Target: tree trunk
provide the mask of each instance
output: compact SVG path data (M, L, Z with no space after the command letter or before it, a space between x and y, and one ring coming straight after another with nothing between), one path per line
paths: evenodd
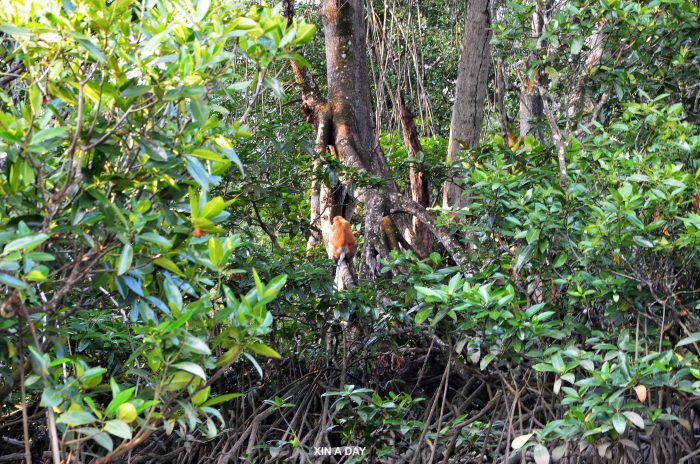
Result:
M448 152L448 162L453 163L459 160L458 152L464 147L473 148L478 144L480 137L488 79L488 72L490 51L491 23L489 4L489 0L468 0L466 16L465 31L462 42L455 96L455 100L451 119ZM458 183L448 180L444 185L443 207L461 208L466 204L466 200L463 196L462 189Z
M592 33L586 41L590 48L584 67L584 71L579 76L574 87L574 89L569 98L569 102L567 110L567 125L570 125L575 118L581 107L584 102L583 93L586 81L589 77L591 71L594 67L598 66L603 56L604 50L604 28L605 22L601 21L595 27ZM594 109L593 114L596 114Z
M362 163L371 172L383 178L388 177L388 168L384 157L379 149L378 140L374 126L367 63L364 14L364 2L360 0L323 0L322 9L325 37L328 89L328 98L332 105L334 113L342 113L342 119L347 133L343 134L352 138L352 143L358 145L355 149Z
M416 158L422 150L413 114L407 108L405 102L404 95L401 93L398 100L399 109L402 126L402 131L407 151L409 157ZM412 221L413 228L412 232L407 239L415 252L421 259L427 257L431 250L432 235L428 227L419 219L414 217ZM428 181L419 165L414 162L410 162L410 174L411 195L413 200L424 207L428 207L429 197Z
M538 87L542 85L540 72L536 72L534 76L530 77L526 76L523 80L519 100L519 123L520 137L524 137L535 129L532 124L532 120L543 115L543 101ZM541 37L545 21L545 3L542 1L537 1L535 10L532 19L532 35L533 39L537 40ZM537 59L536 54L532 53L527 57L527 66L529 69L529 64ZM542 141L542 136L541 131L536 131L539 140Z
M510 125L508 116L505 105L506 84L505 75L505 67L502 59L499 59L494 74L494 78L496 94L496 110L498 114L501 131L504 140L511 146L515 143Z
M419 218L448 250L457 264L466 266L467 262L460 243L446 231L435 227L433 218L422 205L397 192L395 184L389 179L386 160L378 144L371 116L372 108L369 95L369 76L367 72L363 0L322 0L322 9L326 49L328 88L328 99L322 97L310 73L296 63L292 63L295 79L302 92L302 111L316 129L315 151L319 155L328 151L345 165L353 168L366 177L371 177L382 182L363 183L350 188L346 179L341 178L339 183L332 191L317 183L312 185L312 195L317 195L318 199L312 198L312 223L317 217L327 251L329 247L327 230L333 217L338 213L350 221L354 211L355 201L364 202L363 246L359 256L359 279L372 279L379 274L379 256L388 257L388 248L381 236L382 220L386 214L409 214ZM341 263L336 269L336 284L345 288L354 283L351 267ZM285 11L290 21L293 13L292 0L284 0ZM383 221L389 225L393 221Z

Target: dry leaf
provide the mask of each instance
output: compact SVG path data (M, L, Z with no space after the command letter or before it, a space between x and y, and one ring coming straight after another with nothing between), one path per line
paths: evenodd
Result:
M634 390L636 394L639 401L643 403L646 401L647 395L647 388L643 385L638 385L634 387Z

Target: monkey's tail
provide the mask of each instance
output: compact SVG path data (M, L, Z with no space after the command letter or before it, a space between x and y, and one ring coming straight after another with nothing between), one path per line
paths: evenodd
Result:
M336 289L340 289L343 288L342 276L340 270L341 267L345 260L347 253L347 247L341 247L338 259L336 266L336 271L335 276L336 280L335 285Z

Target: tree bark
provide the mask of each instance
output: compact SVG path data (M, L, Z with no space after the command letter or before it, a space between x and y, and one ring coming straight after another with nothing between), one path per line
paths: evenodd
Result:
M489 58L490 54L491 22L489 4L489 0L468 0L466 16L465 31L462 42L453 110L451 119L447 161L452 164L459 160L459 152L463 147L472 148L478 144L480 137L488 79ZM458 183L448 180L444 185L443 207L462 208L467 202L463 195L463 189Z
M403 93L401 93L398 100L402 131L408 155L412 158L417 158L422 149L413 115L407 107ZM420 258L426 258L430 252L432 244L432 235L426 224L416 217L413 217L412 222L413 227L412 232L407 238L409 244ZM410 162L410 177L411 193L412 199L423 207L427 207L429 202L429 192L428 181L424 173L418 163Z
M378 140L373 121L367 63L364 12L364 2L360 0L323 0L322 9L325 37L328 89L328 99L333 105L334 114L340 113L347 131L344 135L351 135L353 144L359 145L354 148L362 163L371 172L383 178L388 177L388 168L384 157L379 149Z
M506 84L505 75L505 67L502 59L499 59L494 74L494 78L496 94L496 108L498 115L503 139L511 146L515 143L505 105Z
M603 30L605 25L605 21L600 21L595 27L592 33L586 41L590 48L584 67L584 71L580 73L573 91L570 96L567 111L567 127L574 120L583 102L583 93L586 81L589 77L591 71L594 67L598 66L603 56L604 50L604 34Z
M542 85L541 73L535 71L535 75L530 78L526 76L523 80L519 100L519 123L520 137L524 137L528 134L533 132L536 128L533 127L532 120L543 115L543 101L538 87ZM536 1L536 7L532 19L532 38L537 41L542 35L545 22L545 2L541 0ZM526 65L529 69L529 64L537 59L534 52L528 56ZM535 132L540 142L542 139L542 135L540 131Z

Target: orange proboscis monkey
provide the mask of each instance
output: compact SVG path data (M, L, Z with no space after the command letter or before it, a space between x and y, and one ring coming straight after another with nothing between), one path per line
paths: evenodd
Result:
M330 238L330 250L333 258L339 262L347 258L352 258L356 251L356 240L350 226L350 223L341 216L335 216L331 227Z

